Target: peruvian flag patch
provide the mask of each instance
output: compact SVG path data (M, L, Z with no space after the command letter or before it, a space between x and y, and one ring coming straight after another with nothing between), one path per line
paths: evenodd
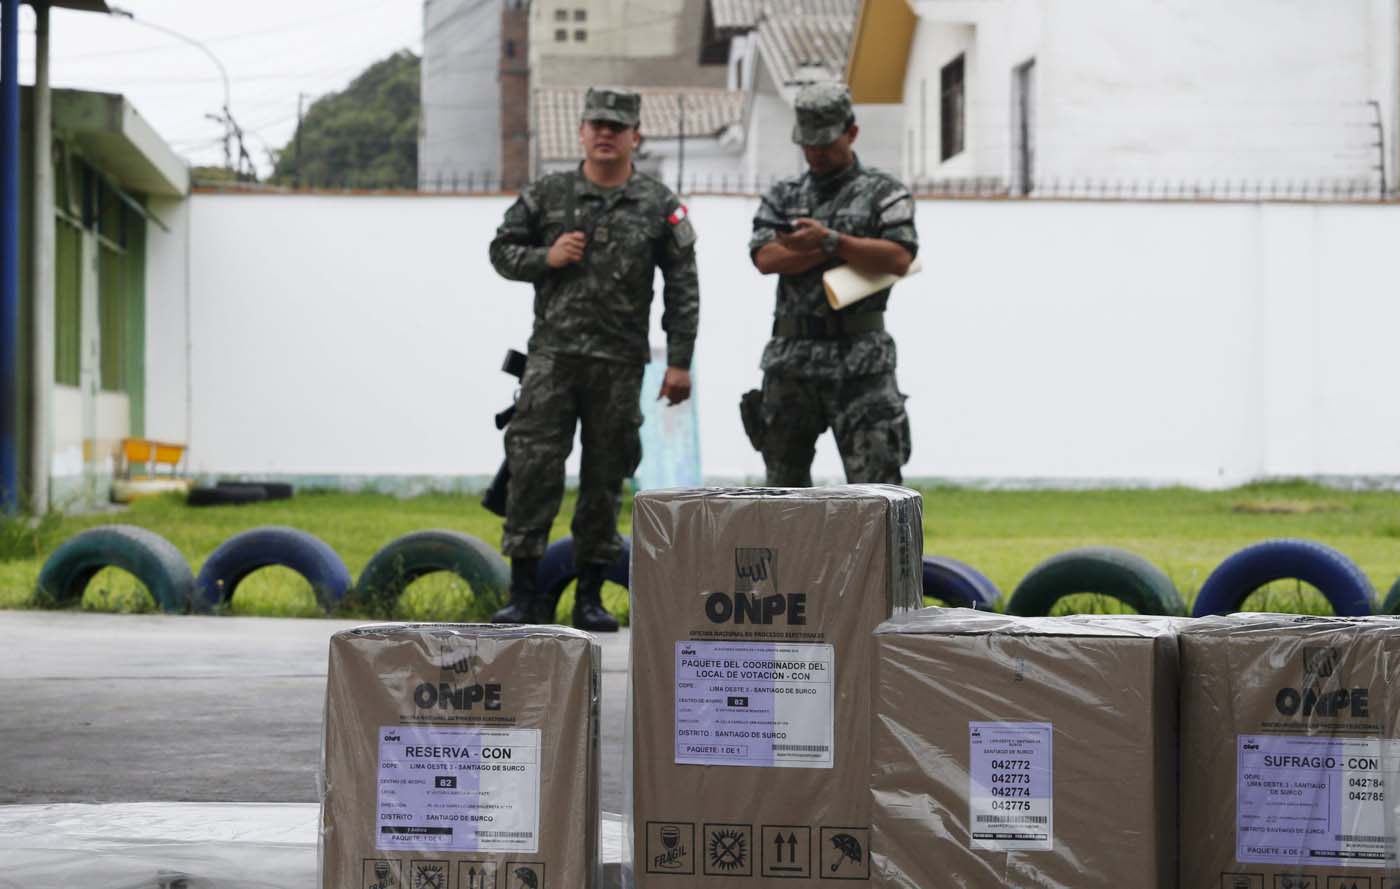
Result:
M688 218L688 210L685 205L680 205L668 218L669 225L677 225Z

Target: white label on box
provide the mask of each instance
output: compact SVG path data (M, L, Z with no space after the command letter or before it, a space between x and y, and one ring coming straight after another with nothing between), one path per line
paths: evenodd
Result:
M675 763L681 764L803 768L833 768L834 748L833 718L834 650L831 644L685 641L676 642L675 737Z
M1395 806L1397 772L1400 768L1400 740L1312 736L1239 735L1237 739L1237 859L1241 862L1302 866L1388 867L1396 864L1396 823L1400 815Z
M1001 851L1049 851L1053 849L1053 726L1049 723L1019 722L969 722L970 751L969 828L972 848Z
M374 847L381 850L421 850L465 852L534 852L538 851L541 734L539 729L512 730L454 727L385 726L379 731L378 800Z

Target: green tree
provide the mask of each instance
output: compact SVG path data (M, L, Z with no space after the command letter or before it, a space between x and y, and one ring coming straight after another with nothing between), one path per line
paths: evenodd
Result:
M374 64L357 76L345 90L321 97L311 104L300 126L301 151L300 184L307 187L344 188L417 188L417 150L420 104L420 58L405 49ZM296 135L280 153L272 178L275 183L289 185L296 181L298 173Z

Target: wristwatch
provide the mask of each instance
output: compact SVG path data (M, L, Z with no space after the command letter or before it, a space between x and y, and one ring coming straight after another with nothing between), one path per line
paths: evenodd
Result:
M821 251L827 256L834 256L839 248L840 238L840 234L833 230L828 230L827 234L823 239L821 243Z

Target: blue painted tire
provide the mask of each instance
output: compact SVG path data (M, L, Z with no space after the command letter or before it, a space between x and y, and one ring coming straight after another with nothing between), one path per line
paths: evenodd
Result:
M557 602L559 597L577 577L572 537L566 537L550 545L541 560L537 575L537 590L549 593L552 602ZM619 558L609 565L604 579L629 589L631 544L630 537L622 536L623 550Z
M975 568L960 561L945 557L925 555L923 559L922 582L924 596L940 600L954 607L963 607L992 611L1001 598L1001 592L992 581Z
M208 558L198 574L193 605L196 611L210 612L230 602L238 585L251 573L261 568L276 565L293 569L309 582L322 609L328 613L338 605L351 585L350 575L342 559L332 548L314 535L298 529L280 526L264 526L240 533L219 546Z
M108 525L88 529L75 535L59 546L44 563L38 579L34 602L40 607L67 607L79 603L89 582L103 567L114 566L129 572L144 584L161 609L167 613L185 613L190 607L196 581L188 563L176 547L160 535L146 529L129 525Z
M1252 592L1273 581L1292 578L1301 580L1318 589L1339 616L1361 616L1373 614L1375 593L1368 579L1350 559L1335 549L1313 541L1296 539L1277 539L1254 544L1228 557L1207 578L1194 604L1192 616L1236 613Z

